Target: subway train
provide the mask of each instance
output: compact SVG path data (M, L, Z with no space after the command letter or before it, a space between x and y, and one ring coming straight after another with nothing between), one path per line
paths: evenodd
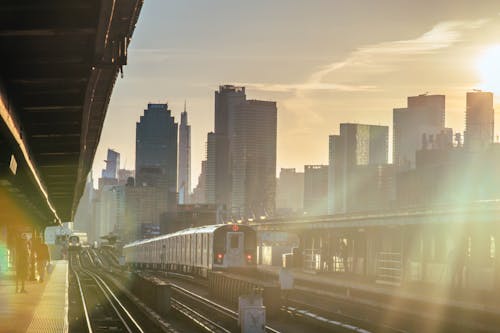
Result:
M82 248L82 246L86 245L87 241L87 234L83 232L73 232L68 238L67 242L67 246L69 251L80 251Z
M81 249L81 245L80 238L78 235L70 235L68 239L68 250L71 251L78 251Z
M127 265L137 268L159 269L207 277L208 271L235 268L251 268L256 266L256 231L249 226L236 224L219 224L187 229L150 239L136 241L124 246L123 252Z

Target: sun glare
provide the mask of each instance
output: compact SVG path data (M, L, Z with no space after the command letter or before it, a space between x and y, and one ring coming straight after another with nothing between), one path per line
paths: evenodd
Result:
M496 93L500 93L500 45L496 45L487 49L483 52L478 60L477 66L481 80L480 84L480 88L484 90L491 91Z

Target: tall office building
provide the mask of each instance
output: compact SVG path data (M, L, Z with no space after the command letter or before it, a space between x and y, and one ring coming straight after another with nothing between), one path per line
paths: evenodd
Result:
M231 177L231 160L230 155L231 149L230 144L233 133L233 123L232 118L234 113L235 107L246 100L245 88L228 85L219 86L219 90L215 92L215 127L214 136L215 142L215 161L208 161L208 167L215 164L215 202L218 206L222 206L224 210L229 211L231 206L231 188L232 184Z
M295 168L281 168L276 188L276 209L277 215L301 214L303 210L304 200L304 172L296 172Z
M191 127L188 123L186 108L184 105L184 112L181 113L181 121L179 129L179 149L178 184L179 200L179 204L185 204L189 203L190 194L191 190Z
M118 171L118 185L125 185L128 183L129 179L130 178L134 178L135 172L134 170L120 169Z
M105 161L106 165L106 168L102 170L102 174L101 177L104 178L108 178L117 179L118 177L118 172L120 165L120 154L112 149L108 149L107 152L107 157Z
M355 203L355 190L361 186L355 176L355 166L380 165L388 164L388 126L369 125L349 123L344 123L340 125L340 135L333 135L329 137L329 154L328 189L328 211L330 214L337 213L344 213L350 211Z
M467 92L466 99L466 119L465 142L465 147L471 150L476 150L483 149L493 143L494 137L494 120L493 97L493 93L489 92L475 91L473 92Z
M231 187L231 193L232 215L238 218L252 218L258 216L274 215L275 207L276 175L276 151L277 129L277 111L276 102L253 100L247 100L235 106L229 121L232 134L230 138L230 170L232 182Z
M304 214L311 215L326 215L328 211L328 165L304 165L304 190L303 201Z
M92 175L93 174L89 173L82 196L81 197L78 204L74 219L74 229L79 231L86 232L90 235L90 226L92 218L92 203L94 191L93 186L93 182ZM88 241L93 241L93 239L91 240Z
M216 195L216 178L217 174L216 161L216 134L212 132L207 134L206 153L206 160L207 158L206 167L205 192L205 198L207 204L217 204Z
M136 125L136 182L137 186L153 186L168 189L168 193L175 193L177 189L177 142L178 126L171 114L167 104L150 104Z
M406 169L415 168L415 158L417 150L422 149L422 143L426 140L433 146L435 136L445 130L445 95L430 95L424 94L422 95L408 97L406 108L397 108L393 109L393 163L396 167Z

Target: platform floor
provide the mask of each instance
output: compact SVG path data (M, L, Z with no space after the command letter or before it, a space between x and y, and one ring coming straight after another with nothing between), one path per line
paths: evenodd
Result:
M45 282L41 283L34 281L27 281L25 285L26 293L15 293L15 276L13 272L10 272L0 275L0 332L19 333L29 332L30 333L37 333L68 332L68 261L52 261L54 268L52 273L47 275Z
M290 272L296 281L303 281L336 287L344 288L405 299L422 302L455 307L467 310L471 310L487 312L500 315L500 303L495 296L487 300L473 292L466 292L462 290L460 292L438 287L432 289L424 286L398 287L376 283L364 280L356 276L333 273L324 273L312 274L299 269L291 269ZM276 266L258 265L258 269L264 273L278 276L281 268ZM328 290L322 290L321 293L328 294Z

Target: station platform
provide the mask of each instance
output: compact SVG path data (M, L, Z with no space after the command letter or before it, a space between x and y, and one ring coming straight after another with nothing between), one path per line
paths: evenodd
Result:
M15 288L15 273L10 271L0 275L0 332L19 333L37 333L68 332L68 261L58 260L60 261L52 261L53 269L51 273L46 275L46 280L42 283L35 281L27 281L25 284L26 293L16 293Z
M422 304L430 304L451 307L468 311L474 311L486 313L493 315L500 315L500 303L495 295L486 295L475 292L463 290L458 291L442 287L432 287L420 285L404 286L395 286L375 283L354 275L347 275L340 273L312 273L299 269L289 269L295 280L295 288L305 291L334 297L354 300L361 297L362 294L369 295L373 295L375 299L379 299L381 303L388 299L399 299ZM259 265L258 270L263 273L278 277L281 267L275 266ZM315 284L326 286L332 286L331 290L314 288ZM371 305L377 305L375 300L367 303L374 303Z

